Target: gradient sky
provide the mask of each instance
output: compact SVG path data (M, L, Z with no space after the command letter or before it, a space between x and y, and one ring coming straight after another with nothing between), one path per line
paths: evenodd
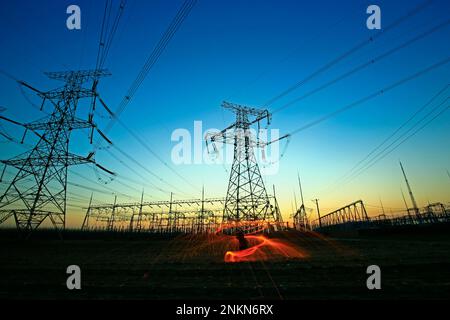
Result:
M179 127L193 131L194 120L203 121L203 129L227 127L233 120L233 115L219 106L223 100L254 106L259 106L357 44L378 32L366 29L366 8L370 3L381 6L383 28L408 12L423 1L220 1L200 0L172 40L120 118L142 136L161 158L171 164L171 133ZM290 216L294 190L298 196L296 173L300 171L307 207L313 207L312 198L320 198L321 211L325 213L362 198L370 214L380 214L380 198L389 213L404 209L400 188L405 188L398 162L402 160L420 207L432 202L450 202L450 178L446 172L450 167L450 112L444 113L423 130L357 178L345 184L334 183L450 81L450 63L384 94L293 136L280 163L279 174L264 178L269 189L275 183L284 218ZM47 79L42 72L94 68L104 1L28 1L3 2L0 14L0 69L45 91L57 87L60 83ZM342 81L274 115L272 126L283 134L293 130L447 57L450 52L450 27L447 26ZM114 74L100 83L99 91L113 111L117 106L183 1L157 1L129 0L105 66ZM449 18L450 1L433 1L428 8L391 30L368 46L270 106L272 110L344 73ZM143 148L121 126L117 125L107 134L112 141L141 163L190 195L198 197L203 183L208 197L226 196L228 174L222 165L170 165L199 188L194 190ZM95 157L98 162L130 180L98 181L94 170L88 166L71 169L91 179L87 181L73 174L68 175L72 181L105 191L94 195L95 202L112 202L112 190L116 190L120 201L138 201L142 187L146 190L146 199L168 199L169 195L151 189L139 181L151 181L169 190L126 158L121 159L142 174L138 176L100 149ZM24 94L12 80L0 75L0 106L6 107L5 116L26 122L44 116L27 101L39 104L39 99L28 92ZM73 32L66 28L66 7L71 4L80 5L82 14L82 30ZM86 206L91 191L69 185L69 192L78 195L69 202L74 206ZM72 145L74 152L86 154L91 147L85 135L76 133ZM24 151L22 147L1 141L0 158L5 159ZM79 226L83 212L80 208L69 207L69 226ZM4 124L3 129L19 138L22 131ZM100 114L96 119L101 128L108 120Z

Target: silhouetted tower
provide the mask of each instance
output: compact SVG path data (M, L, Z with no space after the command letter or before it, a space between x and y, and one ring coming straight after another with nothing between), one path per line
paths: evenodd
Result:
M319 205L319 199L315 198L317 199L313 199L312 201L315 202L317 210L318 218L319 227L321 228L322 226L321 218L320 214Z
M18 83L36 92L43 100L41 110L46 102L50 102L53 107L52 113L44 119L29 123L23 124L2 117L2 119L24 127L25 131L22 141L27 131L31 131L38 136L38 140L33 149L8 160L1 161L4 165L16 168L18 171L0 198L0 224L14 216L17 229L29 232L38 227L48 218L56 229L65 229L67 190L67 171L69 166L88 163L93 164L109 173L113 174L94 162L93 152L86 156L82 156L71 153L69 149L71 134L73 130L82 129L90 129L91 141L94 128L106 139L93 122L93 116L95 108L95 101L98 95L94 87L85 89L82 84L110 74L104 70L93 70L91 71L77 71L51 72L45 73L49 78L65 82L65 86L46 92L41 91L21 81ZM76 113L79 102L83 98L90 98L92 102L87 121L77 117Z
M308 222L306 210L304 203L303 193L302 191L302 187L299 174L297 174L298 181L301 199L301 204L299 208L297 210L297 204L296 207L296 211L294 214L293 218L294 228L297 229L304 229L308 228Z
M381 198L382 197L379 197L380 205L381 205L382 213L385 217L385 214L386 216L384 206L382 201Z
M415 199L412 191L408 180L401 162L399 162L400 164L401 169L407 186L408 192L410 196L413 206L414 213L417 215L419 214L419 210Z
M277 200L275 188L275 185L273 185L273 190L274 206L271 206L271 207L274 211L274 213L275 221L280 222L278 223L283 224L283 220L278 202Z
M252 134L250 130L251 124L258 123L258 129L260 121L266 120L267 125L269 125L271 116L269 111L225 102L223 102L222 107L229 110L235 114L236 122L220 132L209 135L205 138L212 142L229 143L234 145L234 157L229 180L223 217L223 222L232 222L236 223L243 222L256 221L260 222L267 221L276 221L277 219L275 210L272 210L269 199L254 153L254 148L263 145Z

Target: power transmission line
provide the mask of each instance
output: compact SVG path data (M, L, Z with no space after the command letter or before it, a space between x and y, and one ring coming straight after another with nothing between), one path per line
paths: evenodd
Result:
M308 39L302 38L302 45L298 46L294 49L290 51L287 55L280 59L276 64L281 63L289 59L292 54L300 49L306 45L311 46L311 41L316 40L323 35L323 30L313 33L308 33ZM270 70L265 69L260 73L251 81L246 85L240 88L230 95L228 100L232 100L235 95L239 95L244 89L249 87L265 76L270 73ZM349 17L346 15L324 28L326 30L331 29L342 23L342 22L349 21ZM354 11L352 17L361 14L359 9ZM222 114L223 116L223 109Z
M120 3L116 16L110 30L109 37L106 39L101 37L99 45L99 52L97 58L96 68L101 69L105 63L111 46L113 40L115 35L125 7L127 1L123 0ZM110 10L107 19L108 20L106 29L103 29L104 21L102 24L102 32L108 29L110 13ZM106 16L106 11L110 0L106 0L105 14ZM111 11L112 3L110 3L109 7Z
M290 132L289 135L293 135L317 125L327 120L353 108L360 105L381 95L398 87L419 77L425 74L450 62L450 55L448 57L413 74L407 77L401 79L392 84L387 86L382 89L377 91L358 100L345 106L330 113L319 118L296 129Z
M108 188L108 189L112 191L110 192L109 193L103 190L88 186L73 182L68 182L68 184L79 188L92 191L98 193L108 195L113 195L120 194L127 198L136 200L138 198L134 198L130 196L129 196Z
M168 182L164 179L150 170L149 169L127 153L121 149L116 145L112 145L118 152L143 170L151 175L156 179L177 191L183 194L189 195L184 191L182 190L176 186ZM156 189L164 193L170 193L170 191L161 188L152 183L151 183Z
M386 58L400 50L403 49L419 40L420 40L445 27L450 24L450 18L442 23L439 24L424 32L401 44L381 54L374 58L372 58L337 77L297 98L294 99L274 110L273 113L279 112L304 99L352 75Z
M334 183L337 184L348 183L366 171L400 146L424 128L447 110L449 106L446 106L433 117L420 127L418 128L417 127L449 100L448 96L440 103L433 108L414 124L411 126L382 150L376 153L381 148L404 128L419 114L427 107L430 105L450 87L448 83L442 89L423 105L391 134L387 137L353 167L343 176ZM417 128L415 131L408 135L414 128ZM403 137L404 139L400 141Z
M73 175L77 176L87 181L92 183L101 185L104 189L109 190L112 192L116 193L131 199L133 197L127 194L120 192L116 191L113 189L101 184L99 184L99 182L86 177L83 175L72 170L69 170L69 172ZM139 189L138 192L140 192Z
M374 165L396 149L401 145L418 133L444 113L449 109L450 105L447 105L435 115L425 123L409 135L407 136L392 148L380 156L374 161L367 166L362 169L352 177L349 179L352 179L361 174L365 171L372 167Z
M118 177L122 179L130 181L138 185L143 186L149 187L156 190L160 191L160 188L159 188L153 184L147 184L144 180L141 173L140 173L131 166L126 163L122 160L115 154L109 149L104 149L109 155L129 170L142 179L142 181L140 182L129 177L117 174L116 179ZM164 192L165 194L168 192Z
M416 7L405 15L396 20L392 23L380 31L376 34L363 41L337 57L333 59L318 69L293 85L272 98L265 102L264 105L268 106L272 104L313 79L324 72L328 70L332 67L337 64L341 61L370 44L374 41L399 25L406 20L420 12L431 4L432 0L427 0Z
M146 61L146 62L129 88L115 112L113 117L107 126L105 132L111 130L113 126L133 97L148 74L148 73L158 60L170 41L192 9L196 2L196 0L186 0L169 26ZM101 142L97 143L98 148Z
M125 123L119 119L117 119L117 121L130 135L134 137L136 141L140 143L142 147L143 147L165 166L177 176L192 187L197 190L199 190L199 188L193 184L174 169L165 161L151 148L149 146L140 136L135 133L132 129L125 125Z
M160 162L174 173L185 182L196 189L199 189L169 165L141 138L132 130L122 122L119 118L121 114L132 99L135 94L153 66L154 66L172 38L175 34L196 3L196 0L186 0L157 44L141 69L138 75L133 82L115 112L116 113L111 113L112 118L105 129L105 133L110 131L117 120L126 130L135 139ZM101 146L102 141L98 140L94 149L95 150ZM163 179L158 177L153 173L150 174L160 179L159 180L164 181Z
M394 144L404 137L410 132L435 111L441 106L448 101L449 97L448 97L442 102L436 106L412 126L386 147L376 154L370 160L369 158L376 152L384 145L396 135L421 112L427 107L439 96L449 88L449 85L445 85L443 89L438 92L435 96L420 108L398 128L378 145L367 155L354 166L349 173L350 174L355 173L355 170L368 159L366 165L362 170L364 170L371 162L382 154Z

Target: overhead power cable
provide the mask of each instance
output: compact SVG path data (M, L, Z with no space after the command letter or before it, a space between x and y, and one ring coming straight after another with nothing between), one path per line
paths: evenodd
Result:
M450 88L450 84L447 84L436 94L418 109L404 122L380 143L375 147L364 157L360 160L346 173L329 186L324 192L332 192L338 186L349 183L365 172L373 166L395 150L404 143L448 110L448 101L450 97L448 96L424 115L417 121L408 128L404 130L414 119L441 96ZM433 115L437 110L437 114ZM396 135L396 139L392 140ZM402 133L398 135L401 131ZM385 147L381 149L384 145Z
M190 196L190 195L186 193L186 192L174 185L168 182L164 179L150 170L145 166L143 165L129 154L121 149L117 145L113 145L114 148L123 156L132 162L136 165L159 181L179 192L181 193L179 194L184 194ZM167 190L162 188L161 188L150 182L149 182L154 188L162 192L167 194L171 192Z
M425 68L413 74L399 80L383 88L356 101L334 111L317 119L302 126L290 132L288 135L293 135L317 125L338 115L353 108L362 104L396 88L402 85L426 74L433 70L438 68L450 62L450 55L444 59Z
M446 99L434 108L423 117L405 132L387 146L373 157L365 166L361 168L352 175L348 179L347 183L359 176L384 158L395 150L404 143L415 135L448 110L449 106L449 96ZM433 114L437 111L437 112L434 116ZM427 121L424 123L422 122Z
M287 54L277 61L275 64L279 64L287 60L302 48L308 46L312 46L314 41L318 39L323 39L324 31L330 29L335 30L338 25L349 20L351 18L355 18L360 15L360 9L356 9L351 12L350 17L349 16L347 10L345 15L340 17L340 18L327 26L322 30L315 30L315 32L310 33L309 31L306 37L302 37L301 44L292 50ZM234 93L229 95L229 98L225 101L232 101L235 96L240 94L247 88L251 86L261 79L270 74L274 70L264 69L246 85L239 87Z
M142 138L122 121L123 120L117 119L118 123L133 137L134 137L137 142L158 160L178 177L186 183L188 184L196 190L199 190L199 188L193 184L187 179L180 174L163 159L145 142L143 138Z
M112 0L105 0L105 9L102 24L100 35L98 52L97 56L96 65L96 69L102 69L105 63L115 35L117 30L125 8L126 2L125 0L121 0L120 4L113 22L109 28L112 8Z
M372 66L376 63L407 47L424 38L436 32L450 24L450 19L447 20L418 35L417 35L409 40L386 51L374 58L372 58L335 78L324 84L310 91L299 97L292 100L278 108L273 111L272 114L281 111L310 96L317 93L342 80L347 78L356 73L368 67Z
M395 130L380 143L374 148L364 157L360 160L345 174L341 178L337 183L341 182L345 179L352 175L352 174L363 166L366 161L370 162L370 158L374 155L378 151L400 132L410 123L423 111L435 101L440 96L449 89L450 85L448 84L441 89L430 99L417 110L404 122ZM416 126L414 124L410 129L406 131L406 133L411 132L409 131ZM420 123L425 117L417 123ZM384 148L378 155L383 152ZM404 134L400 136L401 138Z
M427 7L432 3L432 0L427 0L416 7L405 15L396 20L384 28L376 34L363 41L330 61L315 71L293 85L267 101L263 104L266 106L269 106L290 93L313 79L328 70L332 67L368 45L372 43L380 37L384 35L391 30L395 28L408 19L417 14Z
M118 119L126 107L130 102L149 72L156 63L168 44L175 34L196 3L196 0L186 0L183 4L159 41L147 59L144 65L135 79L132 83L127 92L114 113L111 112L111 119L104 131L107 134L112 128L116 121L120 123L131 135L134 138L159 161L166 167L185 182L196 189L199 189L180 174L165 161L141 138L132 130L121 121ZM95 146L94 150L98 149L102 144L101 140L98 140ZM150 171L146 170L148 172L153 176L163 182L164 180ZM118 151L128 158L130 158L128 154ZM132 158L132 162L136 163L136 159Z
M115 122L120 116L126 107L130 102L153 66L154 66L172 38L175 34L188 15L195 4L197 0L186 0L183 4L159 41L147 59L136 78L132 83L119 105L116 109L113 117L108 124L104 131L107 133L111 130Z

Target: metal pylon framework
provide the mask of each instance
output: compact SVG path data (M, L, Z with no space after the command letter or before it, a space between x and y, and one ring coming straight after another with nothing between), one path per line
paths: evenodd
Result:
M277 213L271 205L269 199L253 149L268 144L261 142L253 136L250 129L252 124L261 122L265 120L268 126L270 123L271 115L268 111L226 102L223 102L222 107L234 113L236 117L236 122L220 132L206 135L206 141L213 143L228 143L234 145L234 157L229 180L223 216L223 223L229 223L266 222L277 221Z
M18 230L30 232L38 227L48 218L54 227L59 230L65 228L66 214L67 171L69 166L88 163L93 164L109 173L113 173L95 163L92 152L86 157L74 154L69 151L70 137L73 130L80 129L91 129L91 140L95 129L106 139L94 123L93 116L98 95L95 88L98 78L110 74L105 70L87 70L85 71L76 71L54 72L45 73L49 78L65 82L64 86L47 92L41 91L21 81L19 83L37 93L42 100L41 111L47 101L51 103L53 110L47 117L37 121L23 124L6 118L2 116L2 119L26 128L22 141L29 130L38 136L38 141L32 149L11 159L1 161L5 166L3 174L7 166L13 167L18 170L14 177L0 198L0 224L13 216ZM79 101L83 98L90 98L90 109L87 120L78 118L76 114ZM91 88L86 88L82 85L90 81L94 83Z
M334 225L355 222L366 222L370 220L367 214L364 204L362 200L358 200L346 206L332 212L321 217L315 221L320 228L325 227L333 226Z
M87 209L85 218L82 226L82 230L130 231L137 232L164 233L215 233L220 227L220 221L223 210L224 198L205 198L202 191L202 199L174 200L172 193L169 201L159 201L145 202L141 196L141 203L119 203L115 197L112 204L93 205L91 200Z

